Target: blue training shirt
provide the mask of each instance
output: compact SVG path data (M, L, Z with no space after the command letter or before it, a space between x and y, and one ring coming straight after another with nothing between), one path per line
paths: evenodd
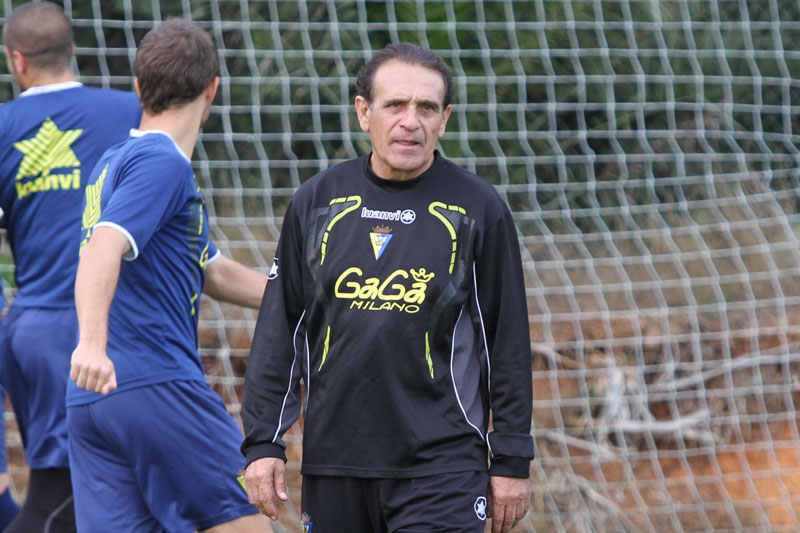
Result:
M119 392L142 386L177 380L205 380L197 348L197 312L203 287L205 266L218 257L218 251L209 238L207 212L189 160L169 135L163 132L132 130L128 140L108 150L95 168L86 189L81 248L86 244L96 227L110 227L122 233L129 241L132 250L123 258L117 289L109 312L107 355L114 362ZM70 381L67 392L67 406L84 404L103 398L100 394L83 390Z
M119 91L86 87L76 81L30 88L18 98L0 106L0 206L4 212L7 233L15 261L15 275L18 292L15 298L15 305L30 307L67 308L74 306L73 287L78 258L75 236L79 230L84 185L96 162L107 148L126 139L131 128L138 126L141 116L136 94Z

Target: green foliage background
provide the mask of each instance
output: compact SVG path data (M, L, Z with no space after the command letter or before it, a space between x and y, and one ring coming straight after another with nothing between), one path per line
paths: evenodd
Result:
M112 0L101 2L67 2L67 8L75 21L79 72L89 82L129 89L133 46L155 21L171 16L189 17L213 31L225 58L227 119L219 116L206 127L208 135L264 135L264 152L260 154L247 142L207 147L207 159L253 161L264 155L271 161L343 159L353 154L346 137L352 136L357 152L369 149L349 111L353 90L342 90L340 77L353 77L372 50L400 40L421 43L439 52L452 65L460 83L457 104L466 112L451 124L442 148L450 158L503 158L504 170L489 161L473 163L487 178L514 183L538 182L581 181L619 176L620 170L608 155L645 153L646 148L631 140L611 138L625 131L648 132L707 129L713 118L730 129L786 133L781 114L765 114L757 125L753 113L723 109L732 103L758 105L763 109L790 104L798 89L786 83L800 74L800 62L781 48L797 41L797 29L775 24L798 19L797 2L673 1L397 1L393 2L301 1L184 1L136 2ZM591 156L598 164L593 177L583 165L533 167L520 159L561 155ZM279 187L295 185L325 165L301 165L296 174L278 166L268 185ZM673 162L647 169L656 177L680 175ZM289 124L275 119L277 107L293 106ZM287 125L291 128L291 143L271 142L270 134L281 136ZM0 102L13 97L7 78L0 86ZM690 161L687 173L702 172L707 161ZM766 141L772 153L786 153L786 147ZM794 164L793 156L768 163L777 166ZM715 171L729 171L736 163L720 162ZM732 150L710 138L714 150ZM0 11L0 18L10 6L7 0ZM497 134L494 138L469 132ZM255 172L253 184L264 177Z

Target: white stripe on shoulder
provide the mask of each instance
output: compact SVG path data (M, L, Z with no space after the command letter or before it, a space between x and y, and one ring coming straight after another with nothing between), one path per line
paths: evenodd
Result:
M83 86L82 82L73 81L62 82L31 87L19 94L20 97L32 96L36 95L49 93Z
M170 134L162 130L152 129L146 130L142 130L134 128L130 130L130 136L135 137L142 137L146 135L154 134L158 134L166 136L172 143L175 148L178 152L186 161L191 163L191 159L186 155Z
M135 260L138 256L138 247L134 238L125 228L115 223L107 221L97 223L94 227L95 229L99 227L109 227L121 233L128 241L132 249L121 258L127 261Z

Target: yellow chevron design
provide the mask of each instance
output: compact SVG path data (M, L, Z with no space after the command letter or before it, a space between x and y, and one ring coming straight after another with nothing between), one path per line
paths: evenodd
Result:
M329 349L331 328L328 325L327 330L326 337L324 342L323 349L322 359L318 369L320 371L326 360Z
M339 221L343 217L350 212L359 208L362 200L360 196L354 195L355 196L335 198L330 201L329 206L338 203L346 203L355 202L346 208L338 214L334 216L328 225L323 236L320 253L321 254L320 265L324 264L327 248L327 241L331 230L335 223Z
M434 378L434 370L433 363L430 352L429 337L429 332L425 332L425 349L426 351L425 356L428 364L428 368L432 379Z
M101 199L104 182L108 169L108 165L106 165L95 183L86 187L85 192L85 205L82 218L82 232L86 232L80 246L81 253L83 248L87 244L92 234L92 230L99 220L101 215Z
M444 224L450 235L452 244L450 265L449 266L449 273L452 274L457 254L457 236L454 228L447 218L442 215L437 209L452 211L465 215L466 215L466 211L461 206L450 205L440 202L432 202L429 206L429 213L436 217Z
M14 143L14 147L24 154L15 178L18 181L28 177L39 175L48 175L52 169L61 168L80 167L81 163L70 146L82 133L83 129L60 131L49 116L43 123L35 137Z

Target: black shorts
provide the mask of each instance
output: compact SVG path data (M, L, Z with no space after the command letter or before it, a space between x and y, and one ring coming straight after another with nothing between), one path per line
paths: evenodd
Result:
M302 484L302 505L304 532L313 533L430 533L434 532L483 533L486 520L486 496L489 479L487 472L461 472L405 479L381 479L326 476L304 476Z

